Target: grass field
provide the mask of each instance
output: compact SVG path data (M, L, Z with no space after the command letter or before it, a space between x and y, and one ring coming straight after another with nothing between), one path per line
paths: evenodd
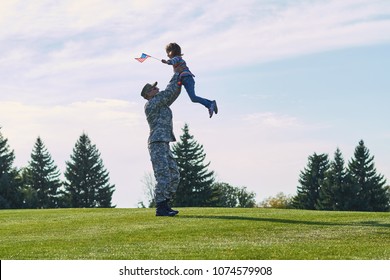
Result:
M154 209L64 209L42 210L0 210L0 259L24 260L29 259L61 259L114 260L129 259L148 260L152 259L169 260L227 260L232 259L251 260L270 259L276 260L353 259L375 259L390 260L390 213L338 212L291 210L259 209L192 208L183 208L177 217L154 217Z

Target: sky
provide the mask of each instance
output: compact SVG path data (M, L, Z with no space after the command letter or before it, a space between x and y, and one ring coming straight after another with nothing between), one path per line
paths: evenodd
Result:
M143 110L145 102L139 95L145 83L157 81L162 91L172 76L172 67L150 58L143 63L134 60L144 52L158 58L166 58L165 46L172 41L179 44L189 67L195 75L197 95L217 101L220 112L210 119L207 110L199 104L192 103L184 90L172 107L174 118L174 132L178 140L185 122L189 125L190 132L203 147L217 180L255 192L257 202L280 193L295 195L300 172L306 167L309 156L315 153L327 153L331 159L339 147L347 164L362 139L374 158L376 170L390 181L390 109L390 2L386 0L290 0L192 1L184 4L175 0L160 1L78 0L49 1L1 0L0 5L0 130L15 154L15 167L27 166L36 140L39 135L60 171L64 172L76 142L82 133L86 133L99 151L105 167L110 174L110 182L116 186L112 203L121 208L137 207L138 202L147 201L143 179L153 172L147 148L148 127Z

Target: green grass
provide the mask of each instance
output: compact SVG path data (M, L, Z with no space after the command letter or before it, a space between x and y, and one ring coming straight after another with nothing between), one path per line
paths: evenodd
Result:
M0 210L0 259L44 259L104 259L133 259L144 260L157 259L174 260L209 259L213 260L224 259L269 259L278 260L305 259L309 260L316 259L390 259L390 213L338 212L291 210L259 209L190 208L183 208L177 217L154 217L154 209L66 209L44 210Z

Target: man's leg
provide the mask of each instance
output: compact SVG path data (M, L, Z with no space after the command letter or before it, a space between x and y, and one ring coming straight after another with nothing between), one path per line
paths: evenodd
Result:
M157 205L156 214L158 216L172 216L176 214L168 211L167 201L170 199L170 185L171 181L170 162L170 156L169 143L165 142L155 142L148 145L153 168L155 177L157 183L155 187L155 200Z
M169 159L168 157L170 174L169 195L169 199L173 199L172 198L176 192L180 181L180 174L179 169L171 151L169 149Z
M169 166L171 177L170 175L169 195L169 199L167 200L169 211L173 212L176 214L180 213L179 212L178 210L175 210L170 207L169 200L171 200L174 196L177 190L180 180L180 174L179 169L171 151L169 151Z

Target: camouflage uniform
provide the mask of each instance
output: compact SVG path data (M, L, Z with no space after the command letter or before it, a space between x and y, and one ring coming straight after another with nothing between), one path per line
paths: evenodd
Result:
M170 150L169 142L173 142L176 141L173 131L172 112L169 107L177 98L180 92L180 88L177 83L178 81L178 74L175 74L165 90L158 93L145 104L145 112L150 130L150 134L148 140L148 147L155 176L157 183L155 187L155 199L156 203L171 199L174 193L176 192L180 177L178 168L175 160Z

